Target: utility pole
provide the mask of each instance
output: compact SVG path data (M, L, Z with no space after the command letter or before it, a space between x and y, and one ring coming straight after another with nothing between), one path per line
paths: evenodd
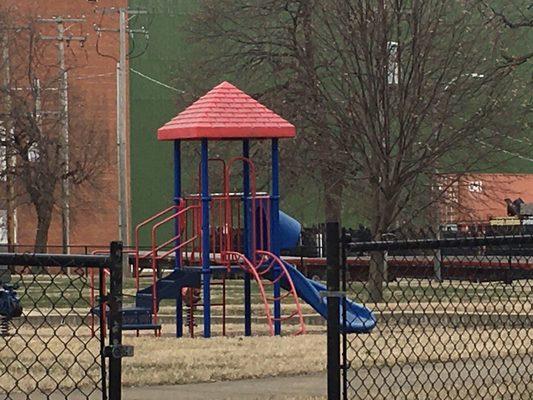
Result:
M58 62L60 70L59 90L61 117L60 148L61 148L61 163L63 170L63 177L61 181L61 210L62 232L62 239L63 253L69 253L70 237L70 188L69 175L70 171L69 160L69 126L68 103L68 76L65 57L65 44L70 45L72 41L79 42L82 46L87 39L87 36L77 36L67 33L68 28L65 27L65 23L69 23L76 24L85 22L85 18L56 17L48 19L37 19L41 23L49 23L56 24L57 30L57 35L53 36L40 35L42 40L49 40L56 41L58 45Z
M119 28L104 28L95 24L95 30L99 35L103 32L113 32L119 34L119 57L117 61L117 149L118 175L118 192L119 214L118 226L119 234L119 240L128 246L129 242L129 205L128 182L129 170L128 165L127 150L128 136L127 132L128 126L128 106L127 101L128 79L128 65L127 61L128 53L128 37L138 34L148 37L148 31L143 28L139 29L133 29L128 26L130 18L147 13L147 11L142 9L118 8L105 8L100 11L104 14L118 14L119 18ZM129 268L128 257L123 257L123 270L126 277L130 275Z

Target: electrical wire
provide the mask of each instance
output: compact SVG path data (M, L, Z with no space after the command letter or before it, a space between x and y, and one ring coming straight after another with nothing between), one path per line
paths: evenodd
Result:
M107 76L111 76L111 75L115 76L117 74L114 72L110 72L108 73L104 73L92 75L80 76L72 79L77 80L81 80L94 78Z
M514 152L501 148L501 147L490 144L478 139L474 139L483 146L487 147L491 147L504 153L512 156L526 161L533 162L533 159L525 156L518 153Z
M115 56L103 53L100 49L100 39L102 35L100 31L98 30L102 25L104 14L104 10L101 11L99 23L95 25L95 30L97 34L96 45L96 50L97 54L103 57L113 59L117 64L119 61Z
M130 68L130 71L142 77L143 78L148 80L158 85L166 88L175 92L182 93L182 94L187 92L186 91L173 87L155 79L141 72L134 69L135 68Z

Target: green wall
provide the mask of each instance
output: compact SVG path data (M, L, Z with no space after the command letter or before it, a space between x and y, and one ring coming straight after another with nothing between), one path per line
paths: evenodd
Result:
M157 142L156 130L180 111L177 105L179 100L182 104L190 100L187 94L183 95L131 72L130 76L131 144L131 171L132 217L133 227L140 221L171 204L173 183L172 168L172 144L168 142ZM182 26L198 2L192 0L129 0L130 8L141 7L149 10L149 16L140 17L131 24L145 25L150 31L149 45L144 55L130 60L130 67L150 77L173 87L178 86L179 71L188 67L188 62L197 59L198 52L207 50L195 48L193 44L188 43ZM289 179L283 179L285 175L282 169L282 208L305 223L312 224L322 220L322 210L320 206L320 189L315 182L304 183L309 179L293 173ZM494 168L490 168L490 172L514 172L533 173L533 162L503 155L501 164ZM194 88L194 91L202 91L227 77L217 76L201 77L187 89ZM531 33L517 35L515 52L519 53L527 48L527 38L531 38ZM353 205L346 210L352 216L346 222L353 223L357 222L357 207L356 194L348 194L347 198L353 198ZM526 65L519 72L524 82L526 93L531 87L530 69ZM184 169L192 172L196 172L196 162L189 158L184 161ZM532 146L511 146L525 156L530 156ZM524 137L531 137L531 121L524 121ZM531 105L531 96L526 94L523 105L526 108ZM194 153L194 144L186 146L186 152L189 156ZM144 45L141 39L136 39L135 47L142 50ZM283 168L290 168L290 161L286 160ZM184 181L190 181L191 176L184 175Z
M182 103L189 101L189 95L176 92L155 83L131 71L130 76L130 111L131 133L130 137L132 228L139 222L171 204L173 195L172 142L158 142L156 138L157 129L177 114L183 106L178 107L178 102ZM146 25L150 33L149 45L144 55L131 59L130 67L154 79L175 88L181 89L179 81L179 71L188 66L187 61L196 59L195 51L203 51L187 41L182 25L188 16L195 8L195 2L188 0L130 0L129 4L131 8L141 7L149 10L149 15L131 23L135 26ZM320 196L318 188L312 184L304 184L306 191L294 190L294 178L286 179L282 176L282 209L300 220L305 221L311 224L322 220L322 210L317 204ZM185 186L190 187L197 170L197 143L184 143L183 178ZM201 81L183 89L202 91L225 79L235 80L229 76L201 77ZM228 145L209 146L212 155L227 151ZM267 165L260 168L259 178L268 179L269 170ZM229 152L233 155L238 155L240 145L234 144ZM146 232L141 236L143 244L148 245L148 236ZM137 40L134 47L143 49L144 44L141 40ZM170 233L170 228L162 232L161 237Z
M131 154L131 186L132 224L133 228L140 221L171 204L173 195L172 142L158 142L156 138L157 129L177 114L176 92L153 82L130 71L130 112L131 134L130 144ZM141 7L149 10L149 17L140 17L133 25L146 25L150 33L149 44L145 53L141 56L130 60L130 67L150 77L173 87L173 80L176 76L175 65L192 56L186 43L184 36L180 31L179 26L194 2L187 0L130 0L130 8ZM144 47L143 39L139 38L135 44L137 49Z

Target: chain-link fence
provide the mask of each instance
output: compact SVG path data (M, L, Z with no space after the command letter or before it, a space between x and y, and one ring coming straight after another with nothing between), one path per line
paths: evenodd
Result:
M414 240L398 236L387 242L345 243L345 253L341 284L348 298L362 303L373 311L377 324L371 333L364 335L342 334L343 395L346 399L531 399L533 395L533 257L529 249L533 244L533 236L432 239L421 239L421 234Z
M0 263L4 264L4 277L0 285L0 398L5 399L107 399L106 359L105 330L104 318L110 316L103 311L106 289L109 279L106 268L118 263L108 256L71 256L65 255L0 253ZM69 268L80 273L66 273Z

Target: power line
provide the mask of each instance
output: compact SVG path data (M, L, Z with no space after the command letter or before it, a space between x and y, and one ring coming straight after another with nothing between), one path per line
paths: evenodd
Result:
M474 139L481 144L486 147L491 147L504 153L530 162L533 162L533 159L522 155L518 153L507 150L495 145L489 144L481 140L477 139Z
M158 85L178 93L186 93L184 90L178 89L162 82L156 79L138 71L133 68L130 68L130 71L142 77L143 78L148 80Z
M111 76L113 76L117 74L114 72L108 72L110 73L105 73L90 75L81 76L71 79L78 80L83 80L88 79L100 77Z

